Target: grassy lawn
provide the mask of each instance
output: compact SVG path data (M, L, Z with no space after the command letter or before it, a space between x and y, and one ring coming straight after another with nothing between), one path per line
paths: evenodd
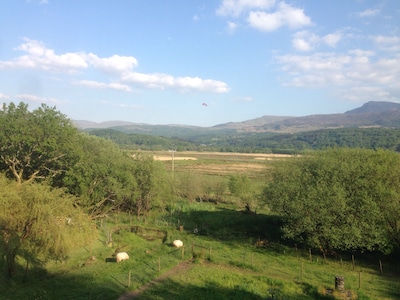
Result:
M345 288L351 292L351 299L400 299L399 277L394 272L396 266L390 266L389 262L383 261L386 268L384 275L380 274L378 265L370 265L365 262L359 263L356 256L356 264L354 270L351 258L347 257L325 260L317 253L312 253L311 259L308 251L279 243L279 220L274 216L263 214L249 215L225 205L212 206L208 203L195 203L177 210L167 226L159 226L159 219L166 216L158 215L146 222L132 222L128 216L120 215L113 218L113 222L105 223L99 229L99 240L89 249L79 249L65 263L49 264L46 271L29 273L29 281L21 285L11 284L2 288L2 299L117 299L126 292L134 291L156 278L162 276L160 280L141 291L140 299L326 299L335 299L329 292L334 289L335 276L340 275L345 277ZM109 262L116 248L129 253L130 259L121 263ZM175 239L181 239L184 243L184 250L172 248L170 244ZM110 227L113 231L113 247L106 246L106 236ZM202 223L203 235L194 235L192 229ZM184 231L179 231L175 225L178 221L184 225ZM177 267L183 262L190 266L182 269Z
M66 261L46 264L46 269L36 270L28 269L28 277L24 279L24 265L18 270L16 281L0 281L0 299L118 299L124 294L136 291L140 299L337 299L400 299L400 284L399 263L384 257L355 256L355 265L350 254L324 259L319 253L300 248L281 240L281 220L262 207L255 214L247 213L228 196L224 201L212 202L177 200L171 204L168 211L154 210L146 220L122 214L114 215L97 224L99 236L96 242L86 248L77 249ZM175 159L174 164L175 175L194 174L196 179L203 182L227 181L227 176L239 173L249 175L256 183L261 183L269 166L269 157L260 155L250 155L206 153L174 153L175 157L189 157L197 159ZM342 294L334 291L335 276L344 276L346 293ZM131 259L116 264L112 254L118 250L127 252ZM184 241L184 249L175 249L170 245L175 238ZM172 153L166 152L153 155L170 157ZM164 160L167 170L173 161ZM383 274L380 268L379 259L383 266ZM112 243L108 243L111 232Z

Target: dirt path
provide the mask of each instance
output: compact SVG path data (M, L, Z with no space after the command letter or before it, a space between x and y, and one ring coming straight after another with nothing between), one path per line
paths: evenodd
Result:
M128 292L121 296L118 300L126 300L135 299L139 297L143 292L152 287L161 283L170 276L177 273L189 271L193 266L193 262L185 261L180 263L170 270L164 273L157 278L142 286L136 290L134 291Z

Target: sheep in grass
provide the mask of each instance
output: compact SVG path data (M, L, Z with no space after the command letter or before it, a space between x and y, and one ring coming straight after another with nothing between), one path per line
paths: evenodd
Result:
M174 240L172 244L175 248L179 248L183 247L183 242L180 240Z
M125 252L119 252L121 253L117 253L116 258L116 262L118 263L122 261L127 260L129 259L129 255Z

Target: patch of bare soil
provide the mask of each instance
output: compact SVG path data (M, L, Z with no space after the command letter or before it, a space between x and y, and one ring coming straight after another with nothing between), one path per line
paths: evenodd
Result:
M193 263L189 261L184 261L175 266L175 267L164 273L157 278L142 286L136 290L134 291L128 292L121 296L118 300L125 300L136 299L140 297L140 295L148 289L156 285L160 284L166 279L172 275L175 274L185 272L189 270L193 267Z
M154 160L165 161L167 161L172 160L172 157L170 156L154 156ZM178 156L173 158L175 160L197 160L197 158L193 157L184 157Z

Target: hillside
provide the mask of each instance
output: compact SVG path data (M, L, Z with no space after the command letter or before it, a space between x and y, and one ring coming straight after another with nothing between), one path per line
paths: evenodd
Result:
M344 113L332 114L318 114L300 117L280 116L264 116L254 119L241 122L231 122L220 124L211 127L207 127L167 124L169 125L156 125L144 124L122 121L113 121L98 123L87 121L77 120L73 122L81 129L88 131L95 129L99 129L110 128L127 133L146 134L168 137L174 137L188 139L195 136L204 135L213 135L217 136L226 135L232 135L236 133L259 133L263 132L278 133L290 133L311 131L323 129L346 128L374 127L395 128L400 128L400 103L370 101L359 107Z

